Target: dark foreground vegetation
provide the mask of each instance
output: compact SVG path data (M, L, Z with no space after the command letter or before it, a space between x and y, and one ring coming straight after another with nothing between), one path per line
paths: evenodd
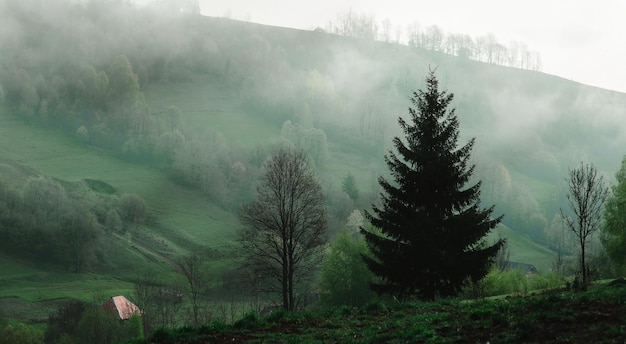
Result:
M533 343L622 343L626 338L626 327L624 323L626 292L625 281L620 279L582 292L561 289L533 295L473 301L444 300L437 302L376 302L360 308L349 307L319 310L305 313L289 313L278 311L262 319L251 313L231 326L216 323L197 328L162 329L155 332L152 337L139 343L229 343L238 342L261 343L399 343L416 342L439 343Z

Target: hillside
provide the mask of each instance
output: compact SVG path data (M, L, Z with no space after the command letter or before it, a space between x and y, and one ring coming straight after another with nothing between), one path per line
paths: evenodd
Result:
M241 72L234 72L241 88L222 88L223 80L212 77L170 83L180 97L168 95L166 86L146 86L146 98L158 108L174 103L183 110L188 123L197 130L209 127L222 133L226 141L242 146L286 140L302 146L292 135L310 135L311 130L321 130L327 141L328 153L322 168L329 185L336 185L349 172L354 173L367 192L376 192L375 178L387 172L381 157L389 147L392 137L399 134L397 117L406 115L409 94L422 86L423 78L429 68L436 68L443 86L455 95L455 106L460 119L462 140L472 137L477 139L474 156L477 166L477 177L484 182L483 199L486 204L497 204L496 210L506 214L505 224L542 242L550 241L556 230L553 223L564 200L563 180L569 168L582 161L592 162L610 180L619 166L626 138L617 128L623 127L626 95L583 85L543 73L491 65L420 49L385 43L356 40L323 33L283 29L207 17L204 25L220 48L220 53L229 56L230 69L240 57ZM246 46L246 52L255 52L254 57L230 56L241 44ZM240 118L248 118L254 131L248 133ZM237 39L246 43L230 43L229 32L237 32ZM289 120L298 130L284 126Z
M626 95L583 85L543 73L491 65L420 49L385 43L356 40L323 33L283 29L206 17L204 24L225 55L236 50L227 38L229 32L238 32L237 39L248 43L245 52L256 51L253 61L239 61L247 71L236 74L242 88L224 91L222 80L215 78L193 78L185 82L170 83L180 97L167 95L165 86L145 87L146 98L158 108L174 103L184 111L189 124L197 129L210 127L221 132L227 141L242 145L273 142L282 127L282 139L290 137L283 124L289 120L293 125L323 130L329 149L325 169L335 185L350 170L370 192L377 176L386 172L381 157L389 147L391 138L399 133L397 117L406 115L409 95L420 87L428 68L436 68L443 87L455 94L455 106L461 122L462 139L476 137L475 159L479 177L485 184L484 203L496 203L498 210L507 214L505 223L515 229L524 231L537 240L545 241L549 235L550 224L563 201L562 181L568 169L583 160L594 163L610 181L619 166L626 138L617 128L623 127ZM253 132L248 132L241 120L242 116L252 121Z
M303 148L312 158L328 199L332 235L338 231L353 210L366 210L378 199L377 176L388 174L383 157L393 137L400 134L396 118L407 115L410 94L422 87L427 70L436 68L442 86L454 95L463 141L475 136L476 179L483 180L483 204L496 204L496 214L506 214L501 231L511 240L511 258L549 271L562 228L556 216L564 198L562 181L570 167L582 160L594 163L610 181L625 152L626 94L591 87L541 73L503 67L401 45L352 39L316 31L300 31L216 18L125 9L117 10L78 8L80 22L59 11L39 11L44 27L17 25L26 43L1 38L16 54L0 58L3 101L0 112L0 179L19 194L30 177L49 177L65 187L70 198L84 197L86 206L117 207L125 194L138 194L147 204L147 217L140 223L124 223L126 230L112 232L99 217L97 223L104 239L82 274L72 274L69 267L32 262L26 253L18 259L4 252L0 257L0 298L9 303L19 299L30 301L72 297L88 300L99 294L130 293L141 274L154 272L163 279L180 280L175 260L198 248L209 253L213 288L229 289L225 276L233 273L238 205L251 198L265 158L278 143ZM355 176L362 196L354 203L339 187L348 173ZM129 94L110 95L122 81L129 81ZM23 11L19 4L0 2L8 13ZM34 43L27 39L40 33L44 29L46 38Z

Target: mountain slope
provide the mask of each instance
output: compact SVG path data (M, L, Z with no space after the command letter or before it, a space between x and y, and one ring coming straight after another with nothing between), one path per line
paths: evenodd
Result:
M236 209L241 202L254 196L254 182L266 157L278 143L303 148L311 155L328 198L332 231L338 231L352 211L368 209L378 196L377 177L388 173L383 156L390 147L392 137L400 134L397 117L407 117L408 95L422 87L427 70L436 68L443 87L454 93L463 141L476 136L477 142L473 156L477 167L476 179L483 180L483 200L486 205L496 204L496 214L505 213L506 236L510 238L513 259L548 270L554 253L533 241L547 242L555 226L553 219L563 204L562 180L570 166L583 159L594 163L609 177L619 165L626 142L622 128L626 127L626 96L540 73L497 66L401 45L352 39L318 32L277 28L216 18L172 16L150 22L148 13L142 20L153 24L165 19L170 25L146 25L132 34L146 33L154 42L133 41L131 34L119 43L112 32L97 32L111 40L111 45L94 48L91 39L81 43L85 51L97 51L107 55L128 54L145 98L147 122L157 122L171 105L182 112L180 132L184 140L169 162L122 158L124 152L88 145L74 137L81 124L94 132L104 114L90 108L56 123L37 106L39 114L23 115L6 100L0 114L0 176L17 185L28 175L47 175L79 188L93 180L113 188L119 194L136 193L146 201L149 210L147 220L128 234L109 236L121 253L108 267L96 272L108 279L120 279L120 288L127 291L141 270L157 270L165 276L176 276L175 261L181 255L201 247L210 251L218 285L221 272L230 268L238 224ZM23 262L3 259L11 286L1 297L20 292L20 283L41 273L37 269L26 277L18 274ZM51 83L60 73L41 55L42 65L22 69L36 86L37 73ZM355 175L361 196L355 203L341 191L341 182L348 173ZM79 56L105 72L109 56ZM187 178L186 169L196 169L198 174ZM49 285L49 278L33 285ZM114 147L124 147L126 142L116 142ZM58 296L53 291L42 298Z

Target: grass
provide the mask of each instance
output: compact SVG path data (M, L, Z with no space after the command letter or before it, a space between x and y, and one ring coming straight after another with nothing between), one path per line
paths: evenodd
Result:
M34 266L26 262L16 261L10 257L0 255L0 317L28 323L40 323L46 321L49 314L53 312L67 299L79 299L87 302L102 303L109 297L115 295L130 295L134 288L132 283L108 275L87 273L83 274L76 274L42 266Z
M176 105L184 112L185 120L190 127L205 128L209 127L219 131L223 134L227 142L243 145L261 144L280 136L280 129L263 118L247 112L238 104L242 101L231 91L221 86L209 76L202 76L191 82L166 83L158 85L152 85L144 91L147 99L154 109L163 109L170 105ZM345 152L346 147L337 142L330 141L328 158L322 167L320 174L323 185L330 190L340 190L343 179L349 172L354 175L362 194L372 192L378 175L385 172L373 170L384 166L382 156L370 156ZM511 260L532 264L542 271L549 271L554 260L555 253L535 243L527 236L500 226L510 241ZM554 186L521 174L516 174L515 178L520 178L519 182L528 186L541 202L547 202L554 194ZM163 220L165 225L172 227L174 223ZM194 218L189 218L190 223ZM182 211L175 214L183 214ZM218 229L220 224L216 223Z
M88 273L78 274L62 271L44 266L37 266L21 261L17 261L11 257L0 255L0 299L13 298L18 298L25 301L35 302L55 299L74 298L92 302L92 296L97 294L108 295L128 294L133 288L132 283L107 275Z
M108 267L98 276L77 276L71 273L55 272L52 278L48 272L34 270L20 263L2 261L0 297L14 297L33 302L67 297L88 299L101 292L107 294L126 293L132 288L131 281L141 271L149 269L159 271L165 276L173 276L167 257L174 258L200 245L222 252L228 251L233 244L233 232L238 226L236 216L218 207L202 194L174 183L161 171L152 167L122 160L105 150L80 144L72 138L34 125L26 125L5 113L0 115L0 146L11 148L0 151L0 175L14 183L29 175L45 174L64 181L84 183L92 192L119 196L124 193L137 193L148 203L150 218L132 237L135 244L125 244L118 257L116 265ZM331 152L323 172L329 186L339 188L342 180L348 172L353 172L363 191L371 188L372 172L361 166L370 166L369 158L340 152L331 147ZM551 263L549 253L522 236L508 230L507 235L511 237L512 259L533 264L541 270ZM240 126L225 119L220 130L233 130L237 127L260 129L242 134L228 133L227 140L244 136L252 142L259 142L280 134L260 119L264 124ZM214 269L220 270L228 265L231 258L215 258L211 263ZM166 91L157 89L152 93L148 92L148 99L163 98L163 102L170 101L165 97L159 97ZM197 83L190 83L180 90L191 91ZM198 124L207 119L197 117ZM126 238L111 238L123 242ZM201 87L196 97L201 98ZM32 278L32 276L47 276L43 278ZM230 113L235 117L244 115ZM231 129L225 127L232 124Z
M184 120L188 127L201 135L207 130L219 131L230 145L248 147L267 143L271 140L280 136L281 125L272 124L258 114L250 113L241 106L242 100L239 95L220 84L220 80L216 80L211 76L196 76L195 81L183 82L168 82L149 86L144 91L147 101L155 112L163 111L170 106L176 106L182 111Z
M92 286L101 283L104 289L112 292L128 290L130 283L140 270L155 269L166 276L175 275L169 265L176 257L200 246L213 249L218 253L211 263L213 268L221 269L231 262L231 257L219 257L233 246L234 231L239 227L236 215L220 208L199 192L173 183L164 172L149 166L122 160L105 150L83 145L73 138L33 125L25 125L0 109L0 176L16 183L25 176L43 174L68 182L84 183L92 192L120 196L124 193L136 193L147 202L150 215L147 221L128 237L114 236L110 239L122 244L115 264L106 268L97 278L60 272L54 277L44 270L35 270L19 262L2 263L0 296L18 296L26 300L65 297L70 294L83 299L95 292ZM210 75L196 76L190 82L167 82L149 86L143 90L148 103L155 115L173 104L182 110L186 125L197 134L202 135L208 130L220 132L229 146L248 148L269 143L280 136L280 123L268 120L267 115L245 107L242 96L226 87ZM324 185L337 191L348 172L354 175L363 194L373 191L378 174L387 172L377 170L381 165L384 170L383 156L371 155L330 137L328 158L320 173ZM510 239L512 260L533 264L541 270L548 270L554 255L524 236L505 228L506 234ZM540 181L532 186L533 193L548 189ZM407 334L408 339L421 334ZM46 275L40 279L30 277ZM399 107L404 108L404 99Z
M432 343L473 343L478 342L517 343L521 342L622 343L626 333L623 315L626 310L626 286L601 285L590 288L586 293L562 290L531 296L461 302L447 299L432 303L387 301L384 307L341 308L324 308L313 312L283 313L278 317L259 318L254 315L247 315L232 326L211 325L193 329L165 329L156 337L151 338L148 342L163 343L222 343L231 342L262 343L405 343L409 342Z
M84 181L92 191L99 193L111 194L115 194L117 191L116 189L107 183L103 182L103 181L86 178Z
M181 186L171 181L165 173L152 167L119 159L106 150L80 144L71 138L36 126L28 126L6 114L0 114L0 147L11 147L0 151L0 160L12 161L28 169L66 181L77 181L84 180L91 188L101 192L136 193L146 201L152 214L158 215L158 220L162 225L154 229L155 233L167 236L178 236L195 242L217 246L229 245L232 241L232 232L237 226L236 218L215 205L201 193Z
M497 240L499 234L501 235L509 240L509 248L511 255L509 260L533 265L541 272L549 272L556 258L556 253L549 249L534 242L528 235L514 231L506 226L501 224L498 228L490 233L488 240L490 242Z
M120 196L124 193L136 193L145 200L149 208L149 220L137 228L130 237L112 235L107 238L118 248L110 265L98 268L99 274L76 274L60 271L58 267L35 266L0 255L0 298L13 299L40 304L44 300L74 298L88 301L117 294L129 294L133 287L132 283L144 270L158 271L162 278L174 278L175 273L170 264L172 259L199 245L227 251L233 244L233 232L238 226L236 217L215 205L201 193L175 184L161 171L152 167L122 160L105 150L80 144L71 137L33 125L27 125L0 111L0 148L0 175L5 181L16 186L21 185L26 177L44 174L62 181L64 185L80 191ZM231 258L215 256L211 263L222 268ZM2 316L20 316L20 312L10 312Z

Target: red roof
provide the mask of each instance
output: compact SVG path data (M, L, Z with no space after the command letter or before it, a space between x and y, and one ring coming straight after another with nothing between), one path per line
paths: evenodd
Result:
M112 296L109 300L100 306L101 309L104 309L109 311L121 320L125 320L129 319L132 315L136 313L140 315L141 311L137 306L123 296Z

